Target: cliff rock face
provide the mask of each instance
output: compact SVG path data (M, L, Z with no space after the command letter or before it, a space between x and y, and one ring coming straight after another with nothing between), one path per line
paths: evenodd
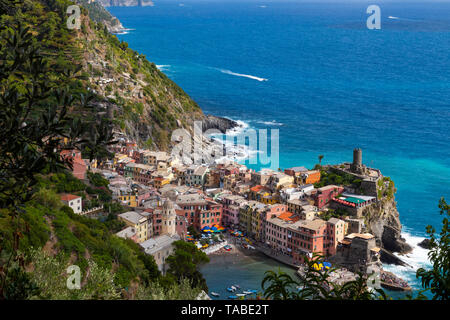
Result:
M390 198L382 198L379 202L368 207L363 211L364 221L368 232L374 234L380 246L388 251L392 252L407 253L411 251L412 249L401 236L401 229L402 227L400 222L399 215L394 197Z
M109 32L114 33L119 33L124 31L125 29L119 20L108 12L100 2L91 2L88 0L76 0L75 2L81 5L88 10L89 16L92 20L96 22L100 22L106 26Z
M234 121L226 118L209 115L207 115L203 121L202 124L202 130L205 131L209 129L216 129L222 132L222 133L226 133L227 130L233 128L237 126L237 123Z
M154 5L153 1L149 0L98 0L104 7L117 6L154 6Z

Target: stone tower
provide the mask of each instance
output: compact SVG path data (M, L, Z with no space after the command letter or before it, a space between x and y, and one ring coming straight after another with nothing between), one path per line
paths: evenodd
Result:
M176 214L173 202L169 199L168 199L164 202L162 210L162 218L161 235L167 235L172 236L176 234Z
M353 162L351 165L351 171L355 173L362 174L366 173L365 172L365 167L362 163L362 150L359 148L355 148L353 151Z

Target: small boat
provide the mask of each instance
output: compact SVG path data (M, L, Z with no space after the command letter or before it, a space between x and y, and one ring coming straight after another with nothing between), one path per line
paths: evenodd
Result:
M243 293L249 294L253 294L257 293L257 290L245 290L247 291L243 291Z
M228 296L228 299L237 299L237 296L233 295L232 296Z
M215 292L211 292L211 295L216 297L220 296L220 294Z
M237 293L236 296L239 297L245 296L245 294L241 293Z
M236 284L232 286L236 287L234 288L240 289L240 286Z
M234 292L236 290L232 288L227 288L227 291L232 292Z

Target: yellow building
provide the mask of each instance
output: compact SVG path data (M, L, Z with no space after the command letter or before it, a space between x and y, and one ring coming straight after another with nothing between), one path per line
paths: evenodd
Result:
M140 215L139 213L133 211L129 211L118 215L119 220L123 221L126 225L133 228L135 232L138 243L141 243L147 240L151 236L148 232L149 228L148 227L148 217Z
M121 195L117 197L122 203L126 204L131 207L137 207L138 205L136 195L132 194L127 194L129 195Z
M116 166L119 160L121 160L128 157L126 156L128 155L117 153L115 153L113 161L114 166Z
M161 187L165 185L170 183L170 180L167 178L159 177L157 177L153 179L153 184L155 188L159 190Z

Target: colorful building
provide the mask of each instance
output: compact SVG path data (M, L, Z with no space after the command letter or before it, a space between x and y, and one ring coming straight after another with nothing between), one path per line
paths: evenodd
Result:
M136 232L136 236L138 243L144 242L145 241L149 238L148 229L148 217L142 215L137 212L133 211L129 211L118 215L119 220L123 221L128 226L133 228Z
M211 227L216 224L222 225L222 204L212 200L211 198L208 198L202 194L197 193L195 194L189 194L177 196L176 203L180 208L180 214L184 216L190 225L193 225L197 230L201 230L205 227Z
M334 198L341 194L344 190L344 189L345 188L334 185L330 185L317 189L317 193L315 195L315 204L319 209L329 204L333 198Z
M64 194L62 195L61 196L61 200L64 204L68 206L72 209L74 213L78 213L76 214L82 213L82 197L80 196L69 194Z
M87 168L85 161L83 160L81 155L81 151L74 149L72 150L64 150L60 152L61 157L71 164L72 168L70 169L74 177L78 179L82 180L86 178L86 174Z

